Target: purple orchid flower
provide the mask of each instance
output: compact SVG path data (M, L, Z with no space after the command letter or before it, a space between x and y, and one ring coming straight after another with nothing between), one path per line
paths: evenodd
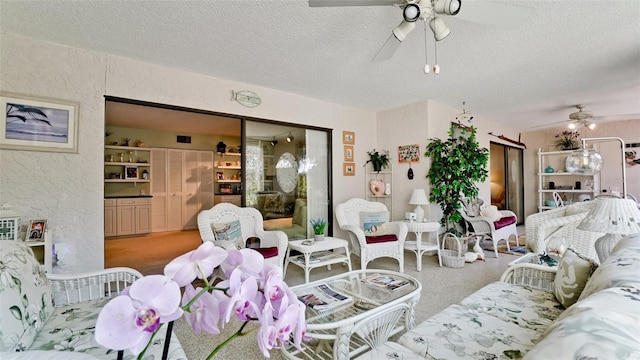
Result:
M224 261L228 256L225 250L216 246L211 241L205 241L196 249L178 257L165 266L164 271L165 275L174 279L181 287L191 283L195 278L205 279L212 274L214 269Z
M264 257L254 249L244 248L239 250L232 249L228 250L229 255L228 256L221 265L221 267L225 275L229 278L234 271L238 271L242 274L241 278L243 280L249 277L259 278L264 266Z
M199 334L204 331L209 334L216 335L220 333L218 326L218 322L220 317L220 303L218 299L213 293L205 292L194 301L189 310L185 311L185 317L187 321L191 326L194 333ZM182 303L183 307L187 305L203 288L195 288L189 283L185 288Z
M177 319L184 313L180 307L180 289L177 283L168 277L161 275L151 275L142 278L133 283L127 291L113 299L104 306L97 319L95 334L96 341L105 347L116 350L129 349L135 356L143 351L154 333L163 324Z

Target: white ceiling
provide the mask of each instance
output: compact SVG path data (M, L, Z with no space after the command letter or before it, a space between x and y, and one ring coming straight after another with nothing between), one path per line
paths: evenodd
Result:
M432 99L461 109L463 100L474 115L488 118L526 130L536 125L566 120L576 104L582 104L596 116L628 115L609 119L640 119L640 1L496 1L535 9L535 15L515 30L505 30L449 17L445 18L452 34L437 45L440 75L424 75L425 38L422 24L407 38L393 58L384 62L370 61L401 20L401 10L391 6L366 7L312 8L304 0L204 1L0 1L0 30L71 46L93 50L271 88L374 111L380 111L424 100ZM428 39L429 62L433 64L433 39ZM461 15L470 0L462 0Z

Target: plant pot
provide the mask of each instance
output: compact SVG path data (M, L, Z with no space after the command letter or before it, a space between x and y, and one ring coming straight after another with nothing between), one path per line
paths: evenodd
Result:
M317 242L321 242L325 240L325 235L323 234L315 234L314 237L314 241Z
M382 169L382 164L373 162L372 165L373 163L373 170L376 172L380 172Z

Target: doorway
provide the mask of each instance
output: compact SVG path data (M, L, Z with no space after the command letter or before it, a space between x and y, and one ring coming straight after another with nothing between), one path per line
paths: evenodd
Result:
M518 224L524 223L524 187L523 176L524 172L523 167L523 149L502 144L490 142L490 171L491 193L491 204L496 206L502 210L509 210L514 212L518 219Z

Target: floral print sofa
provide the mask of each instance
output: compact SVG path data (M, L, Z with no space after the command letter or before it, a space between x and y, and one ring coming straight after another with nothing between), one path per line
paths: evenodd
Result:
M97 317L101 309L110 299L105 293L117 293L124 287L114 288L119 284L133 282L142 275L133 269L120 268L91 273L84 276L52 275L50 281L35 258L31 249L18 241L0 241L0 359L116 359L118 352L104 348L94 340L94 330ZM161 332L145 354L145 359L161 359L165 340L165 333ZM172 334L167 358L174 360L187 359L177 337ZM131 359L133 355L125 351L124 358ZM87 301L78 301L82 298L92 298ZM71 291L57 291L64 288Z
M567 255L561 260L557 272L543 269L543 265L519 264L507 270L501 281L490 284L464 299L461 303L452 305L403 334L394 345L396 354L405 352L403 358L450 359L640 359L640 233L624 238L618 243L610 255L599 267L590 260L571 251L566 251L583 264L587 264L583 283L579 285L580 267L572 263ZM534 274L540 270L546 274L539 277ZM537 286L517 285L527 283ZM398 350L398 345L402 345L404 349Z

